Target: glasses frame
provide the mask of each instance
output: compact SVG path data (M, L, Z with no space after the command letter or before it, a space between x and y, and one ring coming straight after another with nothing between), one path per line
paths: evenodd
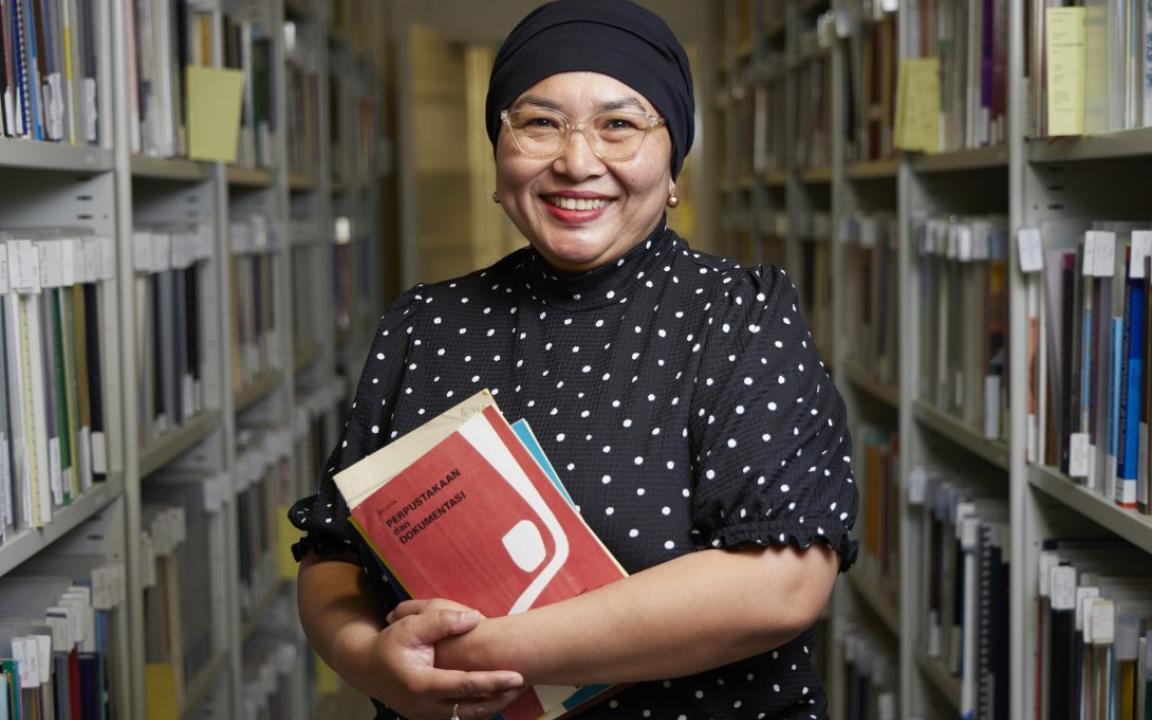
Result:
M589 134L588 122L602 115L621 111L607 111L596 114L574 123L561 111L548 108L544 109L559 116L563 122L564 136L559 148L553 153L538 155L528 152L520 145L510 119L512 113L521 108L511 108L500 111L500 119L507 128L513 143L519 152L528 157L536 159L554 159L561 156L566 151L573 136L573 129L583 135L589 148L597 158L604 162L625 162L637 157L652 129L666 125L666 118L646 112L622 111L626 114L646 119L648 123L644 128L644 135L634 151L629 155L617 158L606 158L597 149L597 143Z

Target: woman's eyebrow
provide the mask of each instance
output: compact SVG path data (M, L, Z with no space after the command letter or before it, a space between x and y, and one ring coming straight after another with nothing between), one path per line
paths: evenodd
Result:
M598 103L594 111L598 113L624 109L631 109L643 112L648 112L644 105L636 97L622 97ZM529 104L563 112L561 107L558 103L540 96L524 95L516 105L520 106Z

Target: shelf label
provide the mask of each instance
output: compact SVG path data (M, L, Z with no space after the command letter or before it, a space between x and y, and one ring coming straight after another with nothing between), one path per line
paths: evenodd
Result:
M1100 646L1112 645L1116 638L1115 628L1116 622L1116 610L1114 601L1107 598L1095 598L1090 605L1090 612L1085 626L1091 628L1091 637L1085 632L1085 642Z
M1052 569L1050 578L1051 602L1051 609L1058 611L1067 611L1076 609L1076 571L1074 567L1066 565L1058 565Z
M927 472L924 467L918 466L910 472L908 480L908 503L913 506L921 506L925 503L927 483Z
M1134 230L1131 236L1131 248L1129 272L1129 277L1133 279L1143 279L1145 275L1145 267L1147 259L1152 256L1152 231L1146 230Z
M1070 436L1070 445L1069 476L1076 478L1086 478L1088 473L1089 449L1089 438L1087 433L1072 433Z
M1096 238L1096 249L1094 253L1095 265L1095 277L1113 277L1116 259L1116 240L1115 233L1102 231L1090 231Z
M1100 591L1098 587L1079 586L1075 588L1074 593L1075 613L1075 630L1079 632L1084 630L1088 606L1091 600L1099 596Z
M1020 268L1024 274L1039 272L1043 270L1043 250L1041 237L1039 229L1032 227L1024 227L1019 230L1017 235L1019 252Z

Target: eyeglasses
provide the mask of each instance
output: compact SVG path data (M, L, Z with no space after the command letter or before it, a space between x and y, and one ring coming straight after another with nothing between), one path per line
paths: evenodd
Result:
M602 160L612 162L629 160L634 157L653 128L665 125L665 119L651 114L625 111L611 111L600 113L575 124L559 111L533 106L501 111L500 118L509 130L514 143L519 151L530 157L541 159L555 158L565 150L574 130L583 134L594 154Z

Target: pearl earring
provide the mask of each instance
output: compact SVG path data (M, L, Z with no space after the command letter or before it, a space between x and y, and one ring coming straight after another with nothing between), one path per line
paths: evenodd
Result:
M667 207L671 209L676 209L680 204L680 199L676 193L674 187L666 201Z

